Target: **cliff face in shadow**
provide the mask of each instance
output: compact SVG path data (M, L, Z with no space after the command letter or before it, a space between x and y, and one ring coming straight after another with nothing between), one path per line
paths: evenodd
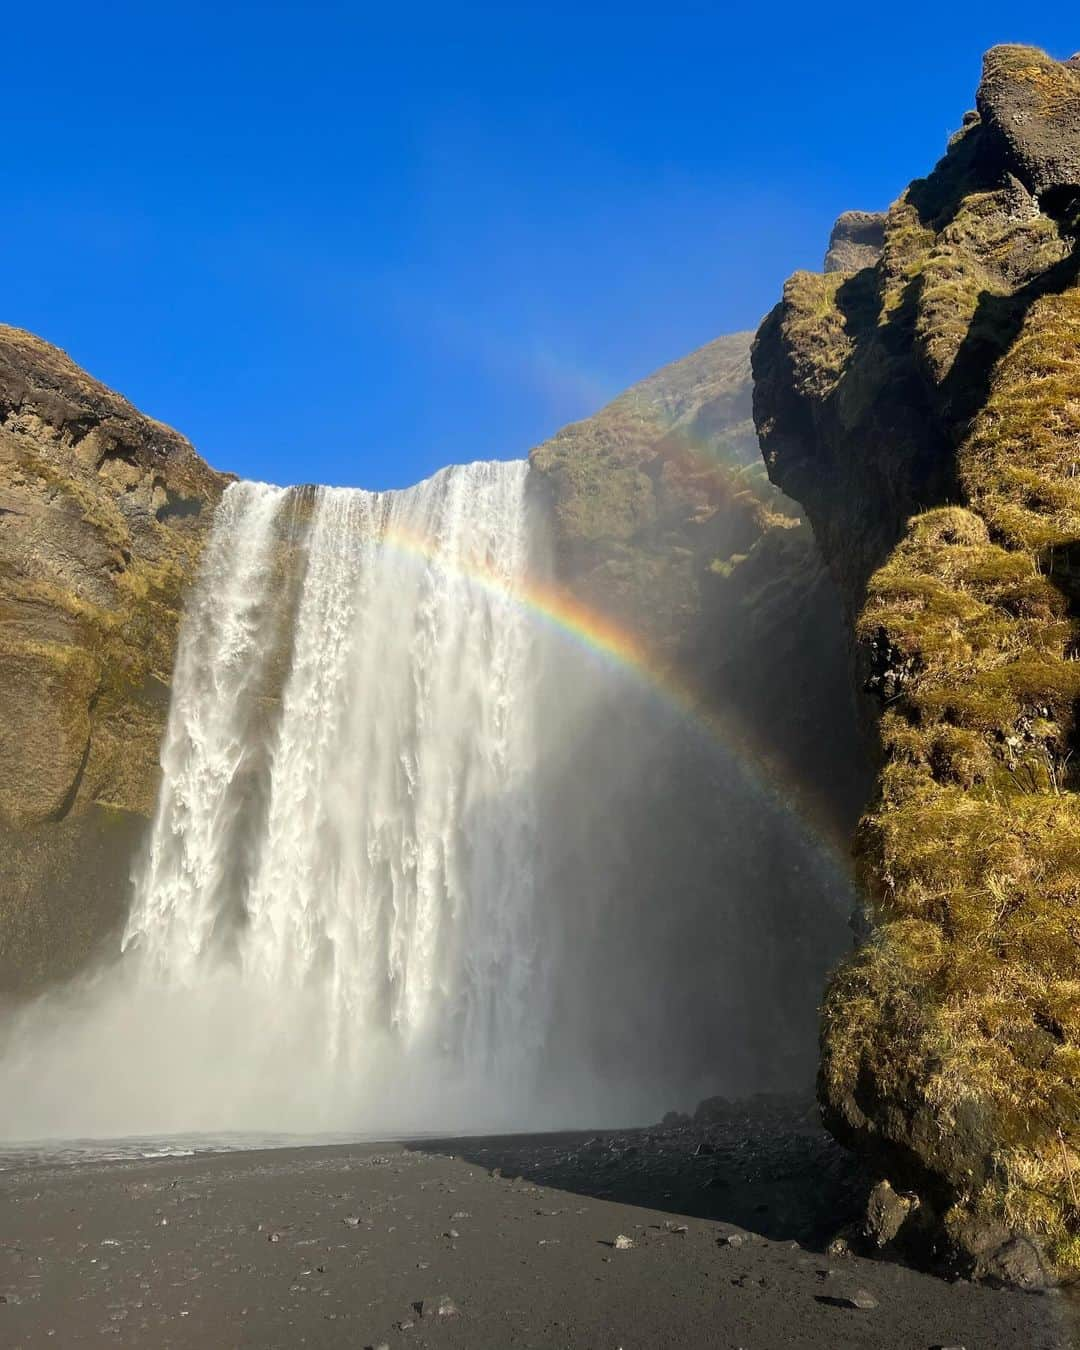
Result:
M639 383L591 418L569 426L531 452L531 464L550 508L560 582L586 603L643 637L654 657L749 735L754 753L770 758L780 777L796 785L826 828L842 834L851 828L867 796L867 770L857 734L840 598L798 505L767 482L751 418L750 333L719 338Z
M754 351L755 417L771 479L804 506L840 591L859 650L860 682L878 699L882 763L876 798L858 833L869 935L829 987L823 1021L820 1093L829 1127L868 1157L895 1188L916 1193L896 1240L958 1258L966 1271L1039 1284L1045 1259L1062 1270L1080 1268L1080 926L1080 784L1074 752L1080 680L1080 249L1080 68L1029 48L1000 46L987 55L976 104L933 173L911 185L881 221L880 257L831 250L834 271L795 274L758 334Z
M182 592L194 571L211 512L227 480L209 469L183 437L137 412L130 404L83 373L65 354L25 332L0 325L0 852L0 991L25 991L73 972L125 916L131 859L154 800Z

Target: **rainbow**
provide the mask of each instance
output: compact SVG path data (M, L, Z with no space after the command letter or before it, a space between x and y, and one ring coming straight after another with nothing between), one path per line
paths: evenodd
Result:
M626 673L676 715L720 745L788 813L794 815L844 872L850 871L850 844L836 823L790 767L721 709L706 704L692 687L668 664L659 660L640 637L555 585L535 580L508 581L484 559L449 558L422 535L397 525L389 525L380 539L383 545L448 573L522 607L537 620L548 625L619 670Z

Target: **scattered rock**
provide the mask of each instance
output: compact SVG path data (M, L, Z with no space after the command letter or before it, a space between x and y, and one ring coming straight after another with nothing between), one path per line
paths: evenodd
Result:
M627 1250L633 1248L635 1244L632 1239L625 1235L621 1234L615 1238L613 1245L616 1250Z
M360 1225L361 1221L360 1217L356 1216L346 1216L343 1221L346 1226L354 1228L358 1227Z
M267 1240L271 1243L278 1243L281 1239L280 1233L276 1232L271 1232L268 1236Z
M1015 1233L1002 1225L973 1219L964 1224L955 1226L951 1234L954 1250L950 1263L954 1273L1000 1286L1022 1288L1030 1291L1045 1292L1057 1286L1056 1277L1038 1241L1033 1237Z
M880 1250L895 1239L907 1218L919 1204L917 1197L896 1192L887 1180L881 1180L873 1187L868 1198L864 1232L867 1239Z
M1015 1235L994 1251L984 1256L976 1272L978 1276L993 1283L1033 1290L1044 1290L1054 1287L1056 1280L1037 1241L1027 1236Z
M462 1210L454 1212L451 1216L451 1220L455 1221L467 1219L471 1217L470 1213Z
M722 1096L714 1096L703 1100L696 1108L693 1119L695 1124L702 1124L722 1120L729 1116L733 1109L730 1101Z
M424 1300L417 1306L422 1318L448 1318L458 1316L460 1311L449 1295L443 1294L436 1300Z
M872 1310L879 1306L877 1301L871 1293L864 1289L859 1289L842 1300L846 1305L856 1309L865 1310Z
M832 1257L845 1257L851 1254L849 1241L844 1235L839 1235L833 1238L826 1248L826 1254Z
M742 1246L744 1239L740 1234L721 1235L717 1240L717 1245L737 1248Z

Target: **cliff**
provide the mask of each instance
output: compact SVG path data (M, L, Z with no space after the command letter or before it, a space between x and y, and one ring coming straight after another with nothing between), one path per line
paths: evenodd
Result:
M1080 680L1080 248L1080 68L1026 47L998 47L987 55L976 103L932 174L913 183L873 229L867 217L857 250L833 247L825 274L796 273L758 334L754 350L755 417L770 478L804 506L844 600L862 682L878 699L881 764L875 800L858 831L868 936L831 982L823 1013L820 1093L827 1123L840 1138L864 1152L893 1187L913 1194L878 1238L909 1242L970 1272L1037 1285L1056 1271L1080 1270L1080 769L1074 753Z
M25 991L73 972L125 916L132 854L153 804L182 592L195 567L208 520L227 480L204 465L188 442L85 374L64 353L25 332L0 325L0 852L0 991Z
M722 710L750 730L755 746L811 803L827 829L842 834L851 829L867 792L866 772L857 734L839 597L799 507L767 481L752 420L751 333L719 338L632 387L593 417L569 426L531 452L532 467L551 510L560 581L580 599L646 637L653 652L707 703ZM822 784L820 764L835 756L836 770ZM799 682L801 697L791 698L792 680Z

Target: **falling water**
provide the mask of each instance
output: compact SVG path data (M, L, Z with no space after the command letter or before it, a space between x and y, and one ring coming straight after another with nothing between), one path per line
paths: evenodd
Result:
M13 1107L0 1136L107 1135L229 1129L414 1131L628 1122L718 1091L782 1086L813 1057L813 1008L826 960L839 947L848 897L783 808L725 748L662 712L640 685L537 624L521 597L548 568L545 520L531 500L526 462L450 467L412 489L386 493L234 483L223 496L181 630L155 819L137 876L120 959L71 991L43 1000L15 1024L3 1065Z
M544 1024L542 967L533 926L536 858L534 635L514 598L532 558L524 462L451 467L410 491L378 494L346 489L286 490L238 482L225 495L182 635L163 755L164 778L147 861L123 940L157 981L191 988L228 965L238 991L304 1025L313 1052L343 1081L366 1070L376 1047L417 1068L438 1058L505 1084L533 1061ZM291 623L282 624L280 588L290 567L302 570ZM277 699L271 682L285 642L287 673ZM265 783L248 771L251 757L262 759ZM400 543L424 540L424 552Z

